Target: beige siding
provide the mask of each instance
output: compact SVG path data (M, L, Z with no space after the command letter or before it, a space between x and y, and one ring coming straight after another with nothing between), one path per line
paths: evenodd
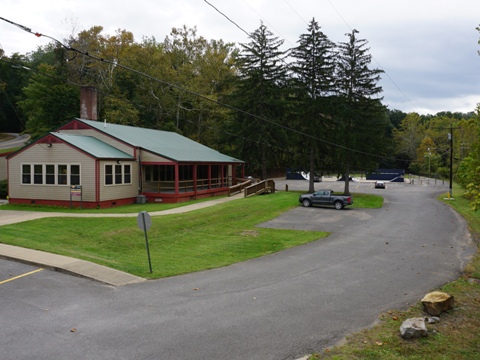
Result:
M99 178L100 192L100 201L107 201L111 200L135 197L138 193L139 185L139 171L138 162L132 161L128 161L122 162L123 165L128 164L131 166L131 184L125 184L105 185L105 165L110 165L115 166L117 162L111 161L100 161L100 174Z
M154 162L171 163L175 163L171 160L144 150L142 150L140 154L140 156L142 163L149 162Z
M8 164L9 168L9 196L13 198L30 199L70 200L70 185L56 185L22 184L22 164L43 164L80 165L80 182L82 186L82 191L83 201L95 201L95 160L65 144L59 144L55 143L51 148L44 144L36 144L10 159Z
M7 179L7 161L5 156L0 156L0 180L4 180Z
M88 136L91 136L96 138L134 157L134 147L125 144L99 132L91 129L84 129L82 130L62 130L59 132L69 134Z

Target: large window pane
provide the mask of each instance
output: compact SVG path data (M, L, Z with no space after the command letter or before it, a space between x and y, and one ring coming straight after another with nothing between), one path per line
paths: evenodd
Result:
M36 164L38 165L34 165L34 184L43 184L43 165L40 165Z
M122 165L115 165L115 184L122 184Z
M105 165L105 185L109 185L113 184L113 166L111 165Z
M124 165L124 183L126 184L130 184L131 182L131 166L129 165Z
M70 185L80 185L80 166L78 165L71 165L70 170Z
M58 165L58 184L61 185L67 185L67 165Z
M47 165L45 166L46 170L46 173L45 178L46 184L53 185L55 184L55 165Z
M22 183L25 184L31 184L31 168L30 164L26 165L22 165Z

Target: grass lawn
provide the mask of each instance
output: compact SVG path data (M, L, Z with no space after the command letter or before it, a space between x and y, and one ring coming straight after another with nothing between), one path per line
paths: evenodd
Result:
M0 206L0 210L30 211L49 212L63 212L67 213L92 214L115 214L138 213L142 211L152 212L166 210L192 204L217 199L220 197L211 197L202 199L178 203L169 204L161 203L133 204L101 209L94 209L76 208L53 206L37 205L15 204L7 204Z
M454 282L446 284L440 290L455 297L455 308L440 314L441 322L426 326L429 331L428 337L414 340L406 340L401 338L399 331L401 323L408 318L427 316L420 303L412 306L406 311L392 310L380 315L378 324L373 327L348 336L343 344L333 348L324 350L321 354L313 354L309 360L340 360L365 359L398 360L402 359L419 360L480 360L480 282L474 279L480 279L480 253L477 249L477 254L466 268L463 276ZM468 200L461 197L464 190L457 186L453 186L453 200L442 200L447 197L447 192L437 198L452 207L467 220L472 236L478 244L480 239L480 211L476 212L472 210Z
M152 225L148 233L149 245L152 262L153 274L149 273L144 234L137 226L136 218L47 218L2 227L1 242L5 243L84 259L147 278L159 278L225 266L238 262L276 252L326 237L329 233L255 228L256 224L269 220L298 205L298 192L278 192L268 195L236 200L183 214L152 217Z
M321 232L257 228L255 225L274 218L282 213L299 205L298 200L299 192L277 192L273 194L236 200L203 209L181 214L152 217L152 225L148 234L153 273L149 273L144 234L138 227L136 217L122 218L47 218L2 227L1 242L8 244L60 254L90 261L147 278L159 278L225 266L238 262L272 253L320 239L330 234ZM381 207L382 198L374 195L356 195L356 207ZM149 210L143 207L138 209L134 206L135 211Z

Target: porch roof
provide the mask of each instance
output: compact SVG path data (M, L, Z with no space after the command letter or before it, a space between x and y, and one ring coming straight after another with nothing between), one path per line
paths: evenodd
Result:
M65 142L70 144L75 147L97 158L104 159L109 159L113 158L116 159L129 159L133 161L134 157L92 136L88 136L53 132L51 134Z
M132 146L141 148L175 161L183 162L190 161L196 162L243 163L243 161L221 153L181 135L174 132L164 131L102 122L82 119L76 119L87 125L126 143Z

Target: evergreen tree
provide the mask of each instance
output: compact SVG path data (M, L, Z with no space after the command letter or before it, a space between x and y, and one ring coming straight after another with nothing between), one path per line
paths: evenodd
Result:
M238 57L238 66L239 78L236 90L232 97L234 106L242 111L236 113L233 129L238 148L238 156L245 161L252 167L252 171L259 171L263 179L267 178L268 171L279 164L275 161L281 157L281 150L285 145L287 139L283 130L274 124L283 123L285 105L286 73L286 67L283 58L285 53L279 49L283 42L273 35L263 23L259 28L251 34L251 42L247 44L241 44L242 50Z
M313 18L307 29L307 33L301 35L296 48L292 49L291 54L295 60L291 67L293 74L293 81L297 102L298 115L296 128L306 134L312 134L312 137L300 136L298 150L300 160L299 165L308 168L310 173L309 184L309 192L314 192L314 173L319 167L323 169L328 161L329 153L326 143L316 139L329 139L323 136L329 133L329 118L326 102L334 90L335 54L335 45L321 30L317 22Z
M338 43L339 52L336 77L336 90L344 106L340 108L337 135L341 136L337 140L345 149L339 152L339 162L342 163L345 176L345 193L349 193L349 175L352 166L372 166L373 159L365 157L365 153L370 154L378 154L385 145L386 130L389 126L389 121L386 115L386 110L380 103L381 98L373 98L383 91L378 84L382 70L369 68L372 59L367 46L367 40L357 38L358 30L354 30L348 35L348 42Z

